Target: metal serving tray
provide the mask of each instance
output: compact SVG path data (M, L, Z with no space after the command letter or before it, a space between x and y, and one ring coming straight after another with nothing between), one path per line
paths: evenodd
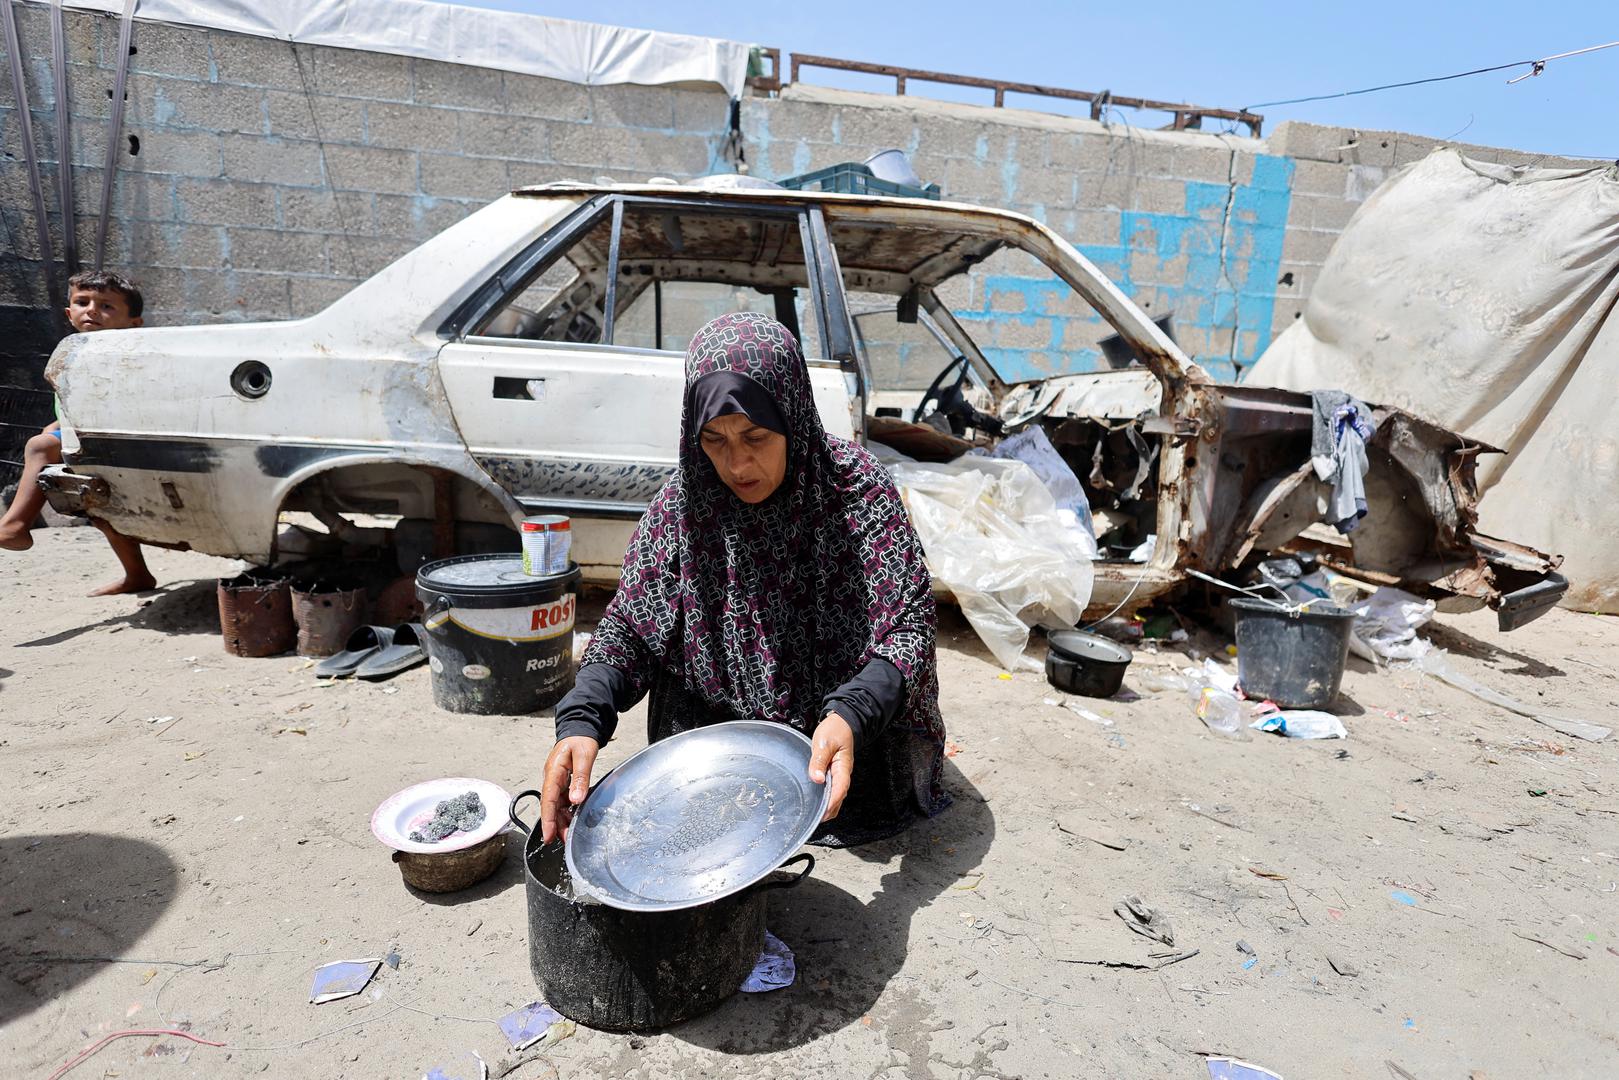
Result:
M809 739L786 724L760 721L733 721L687 731L640 750L598 783L575 815L567 840L566 862L576 888L607 905L630 911L670 911L700 905L744 890L776 869L808 839L826 812L829 786L810 782L807 773L812 747Z

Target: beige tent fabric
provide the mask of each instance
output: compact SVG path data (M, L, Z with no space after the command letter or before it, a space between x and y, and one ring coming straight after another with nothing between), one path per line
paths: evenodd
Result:
M1509 452L1480 459L1481 531L1563 555L1571 586L1564 606L1619 614L1619 343L1619 165L1582 170L1518 169L1466 160L1456 151L1443 149L1395 174L1366 201L1335 244L1299 320L1275 340L1249 374L1248 383L1299 390L1342 389L1374 403L1399 406Z

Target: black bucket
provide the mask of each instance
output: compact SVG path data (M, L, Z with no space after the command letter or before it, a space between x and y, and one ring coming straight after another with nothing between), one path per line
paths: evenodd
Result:
M1325 603L1312 603L1304 611L1290 611L1266 601L1237 598L1229 603L1234 612L1239 681L1243 694L1252 699L1269 700L1284 708L1312 709L1328 706L1338 695L1347 658L1355 612Z
M576 565L564 574L537 577L524 573L519 555L497 554L465 556L427 563L418 572L415 585L424 610L425 639L435 703L443 710L460 713L512 715L530 714L554 705L573 684L572 646L577 594L581 574Z
M653 1031L708 1013L734 995L754 967L763 946L768 890L796 886L813 870L814 857L804 852L782 865L808 864L790 879L778 872L752 887L699 906L664 912L624 911L574 895L562 842L544 844L537 824L533 831L516 814L520 802L541 795L532 789L514 797L509 818L525 835L524 854L531 970L546 1002L566 1017L595 1028L613 1031Z

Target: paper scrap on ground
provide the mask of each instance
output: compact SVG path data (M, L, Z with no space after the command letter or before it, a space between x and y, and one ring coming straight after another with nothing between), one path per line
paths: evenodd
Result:
M489 1074L488 1065L476 1051L468 1051L450 1062L432 1067L423 1075L423 1080L488 1080Z
M1114 721L1098 714L1073 701L1064 702L1065 708L1087 720L1102 727L1114 727Z
M1253 722L1249 726L1256 730L1279 733L1289 738L1306 739L1347 739L1347 732L1339 718L1323 712L1306 710L1288 710L1269 715Z
M382 964L382 958L369 958L325 964L315 971L310 996L311 1003L322 1003L351 996L361 992Z
M1228 1057L1210 1057L1206 1059L1210 1080L1283 1080L1279 1074L1259 1066Z
M741 985L740 990L747 993L762 993L791 986L797 976L794 954L786 944L766 930L764 947L753 970Z
M512 1050L519 1051L527 1048L545 1036L553 1023L561 1019L561 1014L543 1002L531 1002L502 1017L498 1023Z

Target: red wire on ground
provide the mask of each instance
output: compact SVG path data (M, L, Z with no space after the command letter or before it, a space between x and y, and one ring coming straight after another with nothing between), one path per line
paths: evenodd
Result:
M184 1031L168 1029L137 1029L116 1032L106 1036L67 1062L50 1075L46 1080L57 1080L92 1056L108 1044L118 1039L133 1036L173 1036L187 1039L196 1043L212 1047L222 1047L226 1044L205 1039Z

